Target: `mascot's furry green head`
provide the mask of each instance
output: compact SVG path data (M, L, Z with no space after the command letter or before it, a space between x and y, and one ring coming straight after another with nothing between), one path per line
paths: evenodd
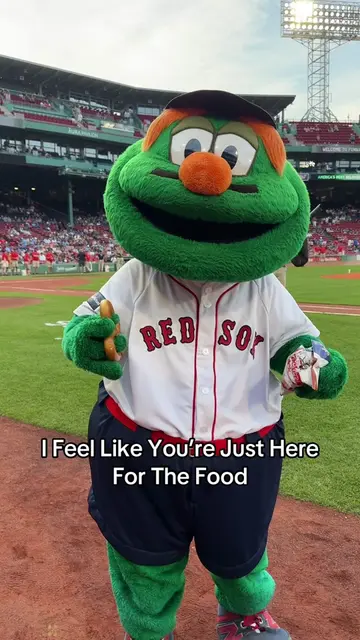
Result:
M271 273L293 259L300 251L306 239L310 220L310 202L307 190L299 175L287 160L285 148L271 116L259 107L233 94L219 91L197 91L176 97L151 125L145 138L131 146L121 155L110 173L104 197L105 208L111 229L117 241L134 257L158 270L188 280L237 282L253 280Z

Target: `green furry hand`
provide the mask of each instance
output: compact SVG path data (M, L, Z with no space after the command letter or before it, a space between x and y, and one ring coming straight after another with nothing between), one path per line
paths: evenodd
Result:
M305 385L295 390L296 395L300 398L325 400L328 399L335 399L342 391L348 380L348 369L346 361L340 353L332 349L328 349L331 359L328 365L320 369L319 378L319 387L317 391L315 391L310 387Z
M348 380L348 369L347 364L343 356L338 352L329 348L325 347L330 355L330 362L320 370L319 377L319 387L316 392L309 386L305 385L296 389L295 394L300 398L325 400L326 399L335 399L342 391ZM281 347L271 360L271 368L282 376L286 365L287 358L293 354L300 347L310 348L314 340L323 344L321 340L310 335L303 335L293 339Z
M84 316L74 316L65 329L62 342L62 346L65 356L74 363L77 367L115 381L122 377L122 368L119 362L110 361L106 358L104 346L104 339L110 336L113 332L117 323L119 323L119 316L115 314L110 318L102 318L96 315ZM121 335L114 337L115 345L118 353L124 352L127 344L126 338Z

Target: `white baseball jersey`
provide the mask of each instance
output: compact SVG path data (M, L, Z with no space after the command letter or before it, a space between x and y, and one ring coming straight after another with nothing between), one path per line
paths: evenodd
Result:
M302 312L292 297L272 274L256 281L242 283L204 283L181 280L162 273L133 258L109 279L100 292L107 299L111 301L116 313L120 315L121 331L128 339L128 348L123 358L123 376L119 381L104 380L105 389L130 419L149 430L160 430L171 436L202 441L234 437L257 431L278 421L281 414L280 384L270 370L270 360L284 344L294 337L306 334L319 337L319 331ZM93 302L84 302L74 312L77 316L98 312Z

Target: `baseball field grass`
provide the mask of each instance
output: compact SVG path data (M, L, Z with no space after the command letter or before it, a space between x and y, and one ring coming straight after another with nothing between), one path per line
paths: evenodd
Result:
M342 264L334 266L322 266L304 269L289 268L287 276L288 287L292 294L299 303L314 303L348 305L360 305L360 280L355 277L360 278L360 261L358 266L346 266ZM92 275L92 286L100 287L106 281L108 276L104 275ZM67 287L74 290L81 289L80 285L71 285ZM342 279L345 275L349 279Z
M42 303L20 308L0 309L0 349L2 365L2 387L0 399L0 415L72 435L86 436L89 413L96 399L99 378L75 368L61 353L62 326L45 326L44 324L70 320L74 309L85 299L80 290L84 288L97 291L108 275L89 276L90 285L68 284L67 289L79 290L79 295L59 296L49 293L36 293L6 292L3 278L0 297L41 297ZM320 447L320 455L317 459L285 460L282 482L282 494L335 508L341 511L360 514L359 480L360 454L359 398L360 394L360 343L358 337L360 326L360 316L308 314L319 329L325 344L341 351L348 360L350 379L347 389L337 401L324 402L300 400L295 397L287 397L284 401L285 424L288 442L316 442ZM299 303L323 303L343 305L360 305L360 279L333 279L329 277L348 273L348 266L325 266L302 269L290 269L288 273L289 289ZM353 274L360 273L360 267L350 267ZM56 277L51 287L56 288Z
M288 269L288 278L287 283L290 291L296 300L300 303L313 303L347 305L360 305L360 266L347 266L341 263L335 266L324 266L308 267L304 269L298 269L292 268Z

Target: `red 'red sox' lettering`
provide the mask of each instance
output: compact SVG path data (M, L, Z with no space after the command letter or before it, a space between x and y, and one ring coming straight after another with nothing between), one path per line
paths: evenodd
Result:
M244 351L248 348L250 343L253 342L251 347L250 352L254 360L256 348L259 344L264 342L264 338L256 332L252 342L252 330L249 325L243 325L238 332L235 339L235 346L240 351ZM229 346L232 344L233 338L232 334L237 322L227 319L222 322L222 333L218 339L218 345Z
M174 332L173 320L169 317L158 321L159 330L157 331L154 326L148 325L140 329L147 351L152 352L164 346L180 344L192 344L195 339L195 325L194 320L190 317L180 317L178 320L178 330ZM222 323L221 330L222 332L217 341L218 346L228 347L233 344L239 352L246 351L251 346L249 352L254 360L257 346L264 342L264 338L256 332L254 333L249 325L242 325L235 335L234 333L236 322L227 318ZM176 332L179 337L176 337Z
M264 342L264 338L260 335L255 332L255 336L253 344L250 350L250 354L251 354L254 360L255 357L255 352L257 345Z
M235 326L236 326L236 322L229 320L225 320L222 324L222 329L223 333L224 334L219 337L218 342L219 345L229 346L231 344L232 340L231 331L234 330Z
M176 344L177 340L172 331L172 322L171 318L167 318L166 320L160 320L159 323L163 339L163 343L165 347L166 346L170 344Z
M179 341L183 344L189 344L194 341L195 333L195 327L193 319L190 317L181 317L179 319L181 335L181 340Z
M152 326L148 325L140 329L140 332L142 335L148 351L151 352L157 349L161 348L161 344L157 338L156 334L156 330Z
M251 339L252 334L252 330L251 329L248 325L243 325L245 326L242 326L237 335L236 340L236 348L242 351L246 350L248 346Z
M167 318L158 322L160 329L162 340L162 344L157 337L156 329L150 325L144 327L140 329L144 341L148 351L151 352L164 346L173 345L177 344L178 340L174 334L172 328L173 322L171 318ZM195 327L193 319L190 317L179 317L180 333L180 343L185 344L190 344L194 342L195 334Z

